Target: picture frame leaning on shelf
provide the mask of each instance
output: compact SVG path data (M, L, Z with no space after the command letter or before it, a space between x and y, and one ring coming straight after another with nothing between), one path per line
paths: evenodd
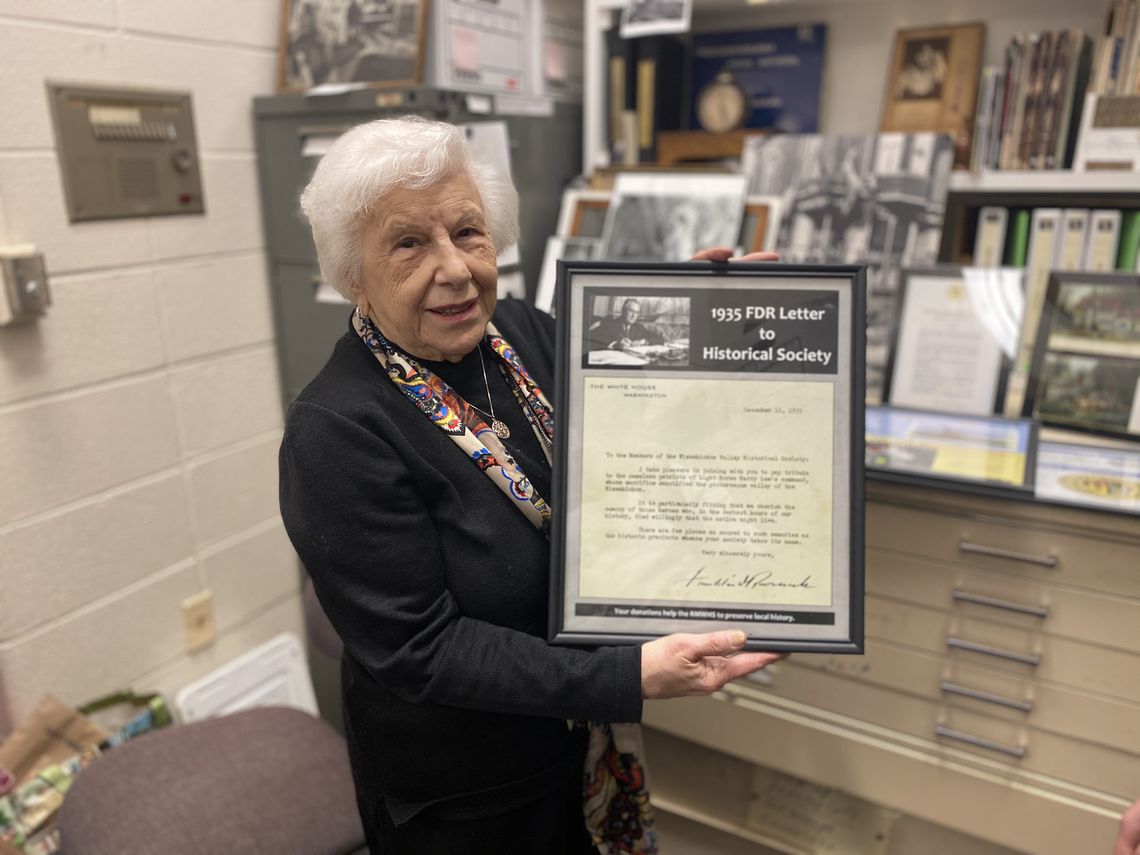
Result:
M880 130L904 132L934 131L948 133L954 137L955 167L968 167L985 37L985 24L977 22L964 24L897 30L886 89Z
M1092 273L1080 271L1054 271L1050 277L1032 361L1023 412L1045 425L1113 437L1140 440L1140 275L1129 273Z

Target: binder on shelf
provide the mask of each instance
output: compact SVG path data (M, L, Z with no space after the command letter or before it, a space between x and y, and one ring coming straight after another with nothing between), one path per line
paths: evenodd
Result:
M1040 318L1043 308L1049 273L1058 251L1058 238L1062 215L1061 208L1037 208L1032 211L1025 279L1025 303L1017 358L1011 370L1007 391L1004 410L1007 415L1016 415L1021 412Z
M1022 267L1026 265L1031 217L1030 211L1026 209L1017 209L1012 212L1012 223L1008 226L1009 238L1004 262L1006 266L1017 267Z
M1116 262L1116 269L1120 271L1132 271L1136 269L1138 258L1140 254L1140 211L1132 210L1124 213L1121 229L1119 247Z
M644 163L656 162L657 134L661 131L679 130L682 126L682 101L681 94L685 80L685 47L678 39L666 35L641 37L637 40L636 79L636 105L639 160Z
M1121 222L1121 211L1114 209L1094 210L1090 216L1085 248L1082 258L1081 269L1094 272L1109 272L1115 269Z
M1005 207L987 206L979 211L973 258L973 265L979 267L998 267L1002 265L1009 211Z
M1063 209L1060 222L1053 265L1053 269L1062 270L1077 270L1081 268L1088 229L1089 213L1087 209L1071 209Z

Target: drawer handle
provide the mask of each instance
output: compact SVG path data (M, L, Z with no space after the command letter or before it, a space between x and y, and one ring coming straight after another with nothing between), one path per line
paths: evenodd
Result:
M1044 619L1048 617L1049 609L1044 607L1030 606L955 589L952 593L953 601L966 602L1032 616Z
M961 540L959 544L959 551L963 553L983 555L1017 561L1051 568L1055 568L1058 564L1057 556L1050 555L1041 555L1019 552L1002 548L983 545Z
M947 647L969 651L1004 659L1036 667L1040 664L1041 656L1034 654L1025 654L981 644L951 636L946 639Z
M942 725L936 725L934 731L936 736L959 741L977 747L983 748L1011 756L1019 759L1025 757L1026 749L1021 746L1010 746L949 728Z
M1031 712L1033 708L1033 702L1013 699L966 687L947 681L941 681L940 688L942 692L961 696L1014 709L1027 713Z

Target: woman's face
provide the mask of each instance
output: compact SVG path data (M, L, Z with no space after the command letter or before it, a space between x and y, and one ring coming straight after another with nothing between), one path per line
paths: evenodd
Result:
M425 359L458 361L478 344L495 307L497 282L497 254L488 230L479 193L468 175L453 175L425 189L396 188L387 194L381 208L363 230L363 265L359 306L375 321L385 336L411 355Z

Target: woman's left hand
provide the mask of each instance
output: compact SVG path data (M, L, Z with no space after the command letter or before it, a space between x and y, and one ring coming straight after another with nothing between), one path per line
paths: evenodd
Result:
M690 260L697 261L705 260L710 261L724 262L728 261L735 262L754 262L779 261L779 254L771 251L752 252L738 257L733 255L734 250L729 247L713 247L699 250Z

